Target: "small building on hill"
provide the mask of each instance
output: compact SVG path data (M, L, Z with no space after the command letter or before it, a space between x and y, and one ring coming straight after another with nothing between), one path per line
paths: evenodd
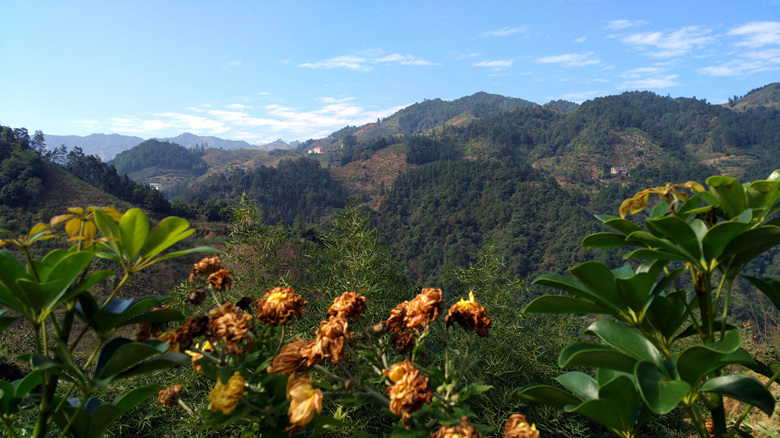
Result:
M629 172L626 166L611 166L610 171L611 174L621 176L627 176Z
M163 188L162 187L160 183L149 183L149 186L154 189L158 191L159 191Z
M308 151L309 154L320 154L324 153L324 151L322 147L320 146L318 146Z

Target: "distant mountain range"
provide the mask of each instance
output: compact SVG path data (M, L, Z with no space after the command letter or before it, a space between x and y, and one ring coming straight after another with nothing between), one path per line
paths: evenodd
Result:
M86 136L65 135L67 136L45 134L45 142L50 149L63 145L70 150L75 146L79 147L87 154L99 156L104 162L113 159L118 153L132 148L146 140L140 137L115 134L93 134ZM175 137L161 138L154 138L163 141L168 141L186 147L204 146L208 148L225 149L257 149L261 150L288 149L297 147L300 142L294 141L289 144L281 140L261 145L254 145L244 141L229 140L211 136L200 136L189 133L184 133Z

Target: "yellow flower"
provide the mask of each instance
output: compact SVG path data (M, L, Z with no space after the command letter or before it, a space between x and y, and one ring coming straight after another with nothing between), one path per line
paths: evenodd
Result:
M244 378L236 371L229 379L227 384L222 384L221 380L217 379L216 385L208 397L209 403L209 409L213 412L221 411L223 414L228 415L234 411L243 395L245 394L244 388L245 382Z
M110 207L88 207L85 209L81 207L72 207L67 210L71 213L57 216L56 216L49 221L52 226L66 221L65 230L69 237L68 241L83 241L85 246L90 246L96 241L95 237L97 233L97 228L94 221L94 212L99 209L118 223L123 214L117 210ZM103 237L97 241L106 241L110 239Z
M401 416L404 426L406 419L410 418L412 413L417 411L426 403L430 403L433 395L427 376L419 372L411 362L407 361L403 361L392 366L390 370L383 370L383 373L395 384L386 388L390 398L390 409L393 414Z
M191 360L192 366L195 371L202 371L202 365L195 365L195 363L203 357L203 354L192 350L186 350L185 353L191 356ZM203 344L198 344L194 347L198 350L206 352L211 352L215 350L212 345L209 341L205 341Z
M284 430L287 432L293 432L301 429L313 419L315 412L320 414L322 410L323 394L321 390L314 387L311 381L307 377L289 378L287 388L287 397L290 402L288 412L289 420L292 426Z
M467 330L475 330L479 336L486 336L491 323L491 318L487 316L485 308L475 302L473 291L469 293L469 300L462 299L450 308L447 316L445 320L448 327L452 324L456 322Z
M291 287L277 287L270 290L261 298L255 301L259 319L265 323L273 325L280 325L292 323L295 317L301 317L303 312L302 308L307 302L303 300L301 296L296 294L295 290Z
M539 432L536 428L535 424L530 426L526 420L526 416L519 414L512 414L505 424L504 438L539 438L540 436Z

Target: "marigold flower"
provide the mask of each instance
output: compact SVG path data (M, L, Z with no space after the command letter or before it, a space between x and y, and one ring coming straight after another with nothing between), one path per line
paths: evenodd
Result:
M467 330L475 330L479 336L486 336L491 323L491 318L487 316L485 308L475 302L473 292L469 292L469 301L462 299L450 308L446 320L447 327L456 322Z
M242 313L240 309L236 307L235 308L231 302L227 302L220 307L212 309L209 314L209 326L212 336L211 341L216 343L218 338L222 338L225 342L228 352L235 354L240 354L244 351L237 344L244 338L248 343L247 349L251 348L253 342L252 338L248 336L249 326L247 322L253 318L252 315Z
M345 318L349 318L357 315L366 309L366 298L355 292L346 292L339 297L335 299L333 304L329 309L327 314L330 316L337 316Z
M202 365L195 365L195 363L203 357L203 354L192 350L186 350L185 353L191 356L191 360L192 366L195 371L202 371ZM206 351L210 352L214 350L213 345L208 341L206 341L202 344L197 344L195 348L202 351L206 352Z
M244 390L245 380L237 371L229 379L227 384L222 384L221 380L217 379L216 385L208 397L209 405L209 409L213 412L221 411L223 414L228 415L234 411L245 392Z
M186 303L197 306L201 304L206 299L207 295L207 291L204 289L197 289L191 293L186 299Z
M280 353L274 357L272 364L267 368L267 372L273 374L283 374L289 376L297 373L306 372L320 360L320 356L314 351L316 340L308 341L298 338L283 347Z
M255 303L258 313L258 319L268 324L275 325L282 325L288 323L292 323L294 318L302 316L303 311L302 308L307 302L303 300L301 296L296 294L295 290L291 287L277 287L270 290L261 298L255 301Z
M422 405L431 401L433 394L430 388L428 378L417 370L411 362L407 361L403 361L392 366L390 370L383 370L383 373L395 384L386 388L390 396L390 409L393 414L398 415L402 417L402 423L405 427L405 420L411 417L412 413L420 409Z
M182 390L181 384L177 384L172 387L167 388L160 391L158 395L157 401L165 406L169 408L174 407L178 402L179 394Z
M189 277L189 281L193 282L195 277L202 276L207 276L211 274L220 270L221 266L220 259L220 255L218 254L210 258L206 257L202 259L198 262L193 265L192 271Z
M436 432L431 434L431 438L479 438L479 435L477 431L470 423L469 419L465 416L462 416L460 425L454 426L443 426Z
M158 336L158 340L168 343L170 347L169 351L180 352L190 347L194 337L202 335L207 331L209 320L205 315L201 317L191 318L182 326L166 332Z
M348 322L344 317L333 316L327 321L322 321L318 330L313 349L314 353L323 358L330 358L332 363L338 363L341 357L344 347L345 340L349 340L350 335Z
M413 349L415 345L415 341L413 333L407 332L402 332L398 333L394 333L392 336L393 349L399 354L403 354L407 353Z
M138 324L138 330L135 338L136 342L140 342L152 339L158 337L166 327L166 323L162 322L154 322L150 323L142 323ZM163 306L150 310L154 311L166 309L170 308L167 306Z
M539 438L540 436L539 432L536 428L535 424L531 425L526 421L526 417L521 414L512 414L505 424L504 434L504 438Z
M405 326L404 322L406 314L406 307L409 303L408 301L404 301L391 310L390 316L384 323L386 327L388 332L400 332Z
M207 280L215 290L220 291L220 292L226 290L232 286L231 271L225 269L221 269L213 273L208 276Z
M443 310L442 295L442 290L437 288L423 288L420 294L419 294L405 306L405 311L404 322L406 327L410 329L417 330L426 326L431 322L435 321Z
M314 387L310 379L302 376L297 378L289 378L287 386L287 397L290 402L288 412L289 420L292 426L284 430L291 433L301 429L313 419L315 412L320 414L322 410L323 394L321 390Z

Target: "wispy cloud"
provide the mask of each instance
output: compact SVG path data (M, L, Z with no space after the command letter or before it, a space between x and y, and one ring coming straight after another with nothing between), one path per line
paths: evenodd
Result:
M523 26L519 27L505 27L498 29L493 30L484 32L478 35L478 36L482 38L499 37L505 37L513 34L525 32L527 31L527 26Z
M599 95L601 93L597 91L583 91L585 92L580 92L564 94L561 98L565 100L572 101L578 103L580 103L584 101Z
M545 64L559 64L568 67L579 67L601 63L601 61L596 57L594 52L588 52L586 53L573 53L543 57L535 60L536 63Z
M372 71L377 64L389 64L419 66L431 66L440 64L406 54L394 53L388 54L381 50L375 49L351 55L345 55L327 59L312 63L301 63L299 67L315 69L328 69L343 68L355 71Z
M482 61L471 64L473 65L471 66L487 68L494 72L500 72L512 66L514 61L510 59L508 60L502 60Z
M618 20L613 20L604 28L610 30L621 30L646 24L646 21L642 20L630 20L620 19Z
M587 39L587 37L585 36L582 37L578 38L577 37L574 41L574 42L579 43L584 43Z
M727 35L733 35L743 37L743 41L736 44L739 46L745 46L753 48L757 48L767 45L780 45L780 22L752 22L747 24L737 27L729 31Z
M620 87L622 89L638 90L655 89L660 89L680 85L676 80L679 74L669 74L669 68L661 66L652 66L650 67L641 67L628 70L618 76L624 80Z
M481 53L477 52L451 52L452 56L457 60L459 61L471 59L475 58L481 55Z
M738 37L739 41L733 42L735 58L716 65L704 67L698 70L699 73L715 77L741 76L764 71L780 69L780 48L764 48L765 46L780 45L780 22L752 22L732 28L726 35ZM758 50L745 50L745 48Z
M636 33L627 35L619 36L620 41L627 44L635 47L649 56L656 58L665 58L681 56L690 54L695 49L699 49L715 42L716 38L711 35L711 30L702 28L695 26L689 26L670 33L658 32Z

